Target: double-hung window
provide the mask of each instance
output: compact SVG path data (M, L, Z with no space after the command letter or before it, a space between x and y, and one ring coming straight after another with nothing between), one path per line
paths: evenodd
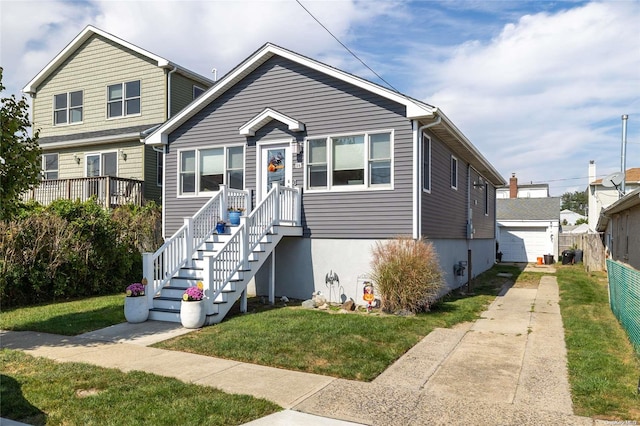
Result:
M392 165L392 132L373 132L368 133L307 139L307 189L330 190L391 187Z
M107 117L112 118L140 114L141 110L140 102L141 94L140 80L116 84L108 86L107 91Z
M427 135L423 134L422 137L422 187L425 192L430 192L431 188L431 139Z
M49 154L42 154L42 162L43 178L46 180L53 180L58 179L58 153L53 153Z
M54 113L53 117L54 125L81 123L83 119L83 91L76 91L54 95Z
M221 184L226 184L229 188L244 189L244 149L241 145L234 147L222 147L193 150L187 150L179 152L179 192L183 195L195 195L203 192L218 191Z
M451 156L451 169L450 180L451 188L453 189L457 189L458 185L458 160L455 156Z

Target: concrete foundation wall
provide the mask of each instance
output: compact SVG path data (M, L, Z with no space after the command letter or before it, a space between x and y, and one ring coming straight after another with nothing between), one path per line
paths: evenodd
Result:
M275 286L276 299L282 296L303 300L310 299L314 291L321 291L331 302L340 303L351 298L358 304L365 304L362 298L363 292L363 283L371 272L370 261L376 240L347 239L315 239L292 237L286 237L277 245L275 257L276 261ZM467 250L472 249L472 273L474 277L490 268L495 262L495 239L479 239L477 240L433 240L446 281L446 289L442 294L466 284L468 280L468 264L462 276L454 276L454 265L461 261L467 262ZM255 282L248 292L268 296L271 261L269 258L255 278ZM326 282L326 277L336 274L340 282L335 281L332 285Z

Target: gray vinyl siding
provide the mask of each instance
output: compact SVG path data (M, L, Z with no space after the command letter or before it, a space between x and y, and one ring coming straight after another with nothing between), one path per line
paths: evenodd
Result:
M167 235L171 235L183 222L182 217L192 215L208 198L177 198L177 150L216 145L246 144L245 157L245 189L255 189L256 175L256 143L271 140L324 136L338 134L366 132L376 130L394 130L394 189L336 193L303 193L303 226L305 235L321 238L386 238L411 234L412 214L412 124L405 116L405 107L389 100L275 55L237 84L200 111L169 136L171 150L166 160L167 177L165 199L165 219ZM305 132L292 132L284 125L272 121L257 131L254 137L239 136L238 129L267 107L305 123ZM305 168L293 168L293 178L299 186L303 185Z
M473 182L480 183L480 176L476 171L472 169L471 174L471 208L473 212L473 225L475 230L474 239L488 238L489 239L495 238L495 231L496 219L495 214L496 198L495 187L489 183L487 196L485 198L485 188L484 183L487 179L483 179L482 186L478 187L473 186ZM489 212L485 215L485 202Z
M422 194L422 235L430 239L438 239L447 238L462 239L466 238L467 208L467 164L458 156L458 180L457 189L452 189L450 176L451 170L451 159L452 151L438 139L432 135L431 140L431 192Z

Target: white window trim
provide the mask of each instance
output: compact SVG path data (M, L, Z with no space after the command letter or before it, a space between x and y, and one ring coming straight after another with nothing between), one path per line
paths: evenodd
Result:
M47 172L51 172L55 171L58 175L58 180L59 178L59 171L60 165L59 163L60 157L59 153L55 152L57 153L43 153L41 157L41 161L42 177L43 180L48 180L45 175ZM56 155L58 158L58 168L56 169L47 170L46 167L46 156L48 155Z
M210 145L194 148L187 148L176 150L176 198L201 198L205 197L210 198L216 191L199 191L199 165L200 151L210 149L218 149L222 148L224 151L224 177L226 181L228 148L243 147L243 178L244 186L246 186L246 165L247 161L246 154L246 144L230 144L228 145ZM181 169L180 158L182 152L187 152L190 151L195 151L195 181L196 191L193 193L181 193L180 180Z
M85 115L84 114L84 90L72 90L67 92L59 93L53 95L52 105L53 109L52 120L52 125L55 127L70 126L83 124ZM82 92L82 103L80 107L82 110L82 120L75 122L71 123L70 120L71 101L70 94L77 92ZM55 102L55 96L65 94L67 95L66 117L67 121L64 123L55 123L55 112L62 109L56 109ZM77 106L72 108L78 108Z
M485 200L485 213L484 211L485 216L489 216L489 210L490 212L489 205L489 183L485 180L484 184Z
M455 190L459 189L458 188L458 169L459 171L458 162L458 158L453 155L451 155L450 164L450 180L451 188ZM455 182L453 182L454 161L455 163Z
M107 120L115 120L128 118L133 117L138 117L142 115L142 79L126 81L118 83L106 84L106 103L105 114ZM122 97L121 101L122 111L122 115L117 116L113 117L109 117L109 104L116 101L109 101L109 87L119 84L122 86ZM126 83L136 82L134 81L140 81L140 95L136 97L130 98L126 98L125 93L125 87ZM135 114L126 114L125 101L128 99L134 99L136 98L140 99L140 112Z
M314 136L307 136L304 141L304 159L303 168L305 193L350 192L375 191L388 191L394 189L394 180L395 158L394 154L395 138L395 133L394 129L383 129L381 130L375 130L333 134ZM363 155L364 165L364 183L361 185L348 185L332 186L331 183L332 178L331 173L333 165L331 138L335 138L362 135L364 135L364 151ZM380 134L383 133L390 133L390 183L386 184L370 185L369 167L370 158L369 145L369 136L375 134ZM309 188L308 175L308 140L326 139L327 143L327 188Z
M194 84L192 87L192 99L195 99L201 95L206 91L206 89L197 85ZM202 92L200 95L196 96L196 89L198 89L202 91Z
M120 176L120 169L119 171L120 162L118 150L104 150L106 151L85 152L84 155L83 173L83 177L87 177L87 157L90 156L100 155L100 162L101 174L96 177L100 177L104 176L103 171L102 156L103 154L114 153L116 154L116 177Z
M422 181L420 184L424 193L431 193L432 183L432 154L431 156L432 148L432 139L427 134L423 132L421 141L422 147L421 145L422 154L421 163L419 166L422 170ZM427 172L429 176L429 188L424 188L424 156L428 154L428 170ZM428 153L424 153L424 146L425 138L428 142Z

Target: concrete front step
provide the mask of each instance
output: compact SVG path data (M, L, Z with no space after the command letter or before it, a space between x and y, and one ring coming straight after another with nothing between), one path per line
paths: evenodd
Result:
M152 308L149 312L149 320L161 321L166 322L180 323L180 309L168 309ZM206 319L205 324L210 325L216 322L216 317L218 316L218 312L211 314L207 315Z

